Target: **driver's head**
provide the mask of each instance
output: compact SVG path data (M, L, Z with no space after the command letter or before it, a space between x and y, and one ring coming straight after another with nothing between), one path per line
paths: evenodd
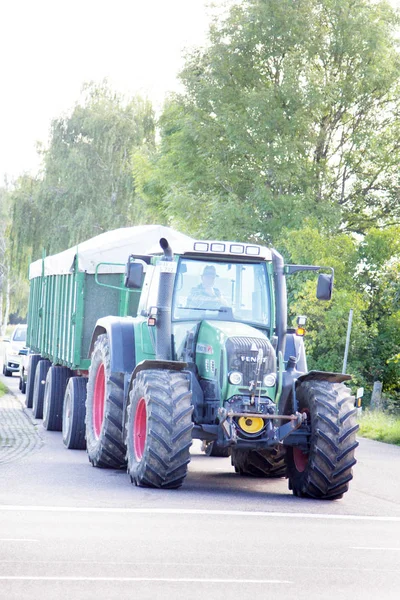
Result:
M202 280L205 284L206 283L212 284L217 276L215 266L211 265L207 265L204 269L202 275Z

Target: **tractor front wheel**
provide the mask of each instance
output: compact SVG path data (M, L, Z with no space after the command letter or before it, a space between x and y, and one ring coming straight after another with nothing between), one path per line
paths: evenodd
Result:
M350 394L348 389L344 384L325 381L312 380L302 382L297 390L297 396L299 411L307 414L307 426L310 432L310 439L307 447L288 447L287 453L289 486L295 496L334 500L341 498L348 489L349 483L352 478L352 468L356 463L354 453L357 446L356 433L359 427L356 422L356 414L357 410L354 406L354 398Z
M133 384L129 397L128 415L126 427L126 438L128 465L128 472L132 482L139 486L171 489L180 487L186 475L190 457L191 436L193 425L191 417L193 410L188 378L185 374L174 371L152 369L139 372Z

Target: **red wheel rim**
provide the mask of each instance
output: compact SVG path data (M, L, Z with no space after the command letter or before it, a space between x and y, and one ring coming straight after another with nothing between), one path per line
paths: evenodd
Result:
M94 434L97 440L100 436L104 416L105 394L105 379L104 366L105 365L101 364L98 369L96 375L94 390L93 403L93 424Z
M145 399L142 397L139 401L137 407L134 420L133 427L133 435L134 449L135 455L137 460L140 461L143 457L146 440L147 432L147 411Z
M301 449L294 447L293 450L293 457L295 466L298 472L302 472L306 469L308 462L309 459L308 454L304 454Z
M304 472L308 464L309 458L309 453L304 453L301 449L297 447L293 447L293 458L295 466L298 472ZM308 408L301 411L307 413L307 420L310 424L310 417Z

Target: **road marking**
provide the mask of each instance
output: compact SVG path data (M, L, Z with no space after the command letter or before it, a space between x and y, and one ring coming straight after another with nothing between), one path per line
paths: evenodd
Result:
M171 515L175 514L180 516L187 515L222 516L232 517L236 516L249 517L280 518L301 520L306 519L351 520L366 521L400 522L400 517L390 516L326 514L328 513L266 512L258 511L251 512L247 511L211 510L202 509L160 508L124 508L102 507L83 507L53 506L34 506L0 505L0 511L21 512L46 512L98 513L123 514L148 514Z
M0 539L0 542L37 542L40 540L32 539Z
M17 581L75 581L108 582L152 582L175 583L204 583L243 584L294 584L294 581L282 580L266 580L244 579L213 579L191 578L157 578L135 577L68 577L35 576L31 577L27 576L0 576L0 580Z
M384 550L385 551L400 551L400 547L391 547L393 548L385 547L349 547L350 549L355 550L369 550L376 551L376 550L380 551Z

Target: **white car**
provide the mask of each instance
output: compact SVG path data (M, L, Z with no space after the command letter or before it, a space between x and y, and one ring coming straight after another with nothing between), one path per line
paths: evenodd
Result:
M3 338L3 375L8 376L12 376L13 372L19 372L22 355L26 353L26 341L27 325L17 325L13 331L10 338Z

